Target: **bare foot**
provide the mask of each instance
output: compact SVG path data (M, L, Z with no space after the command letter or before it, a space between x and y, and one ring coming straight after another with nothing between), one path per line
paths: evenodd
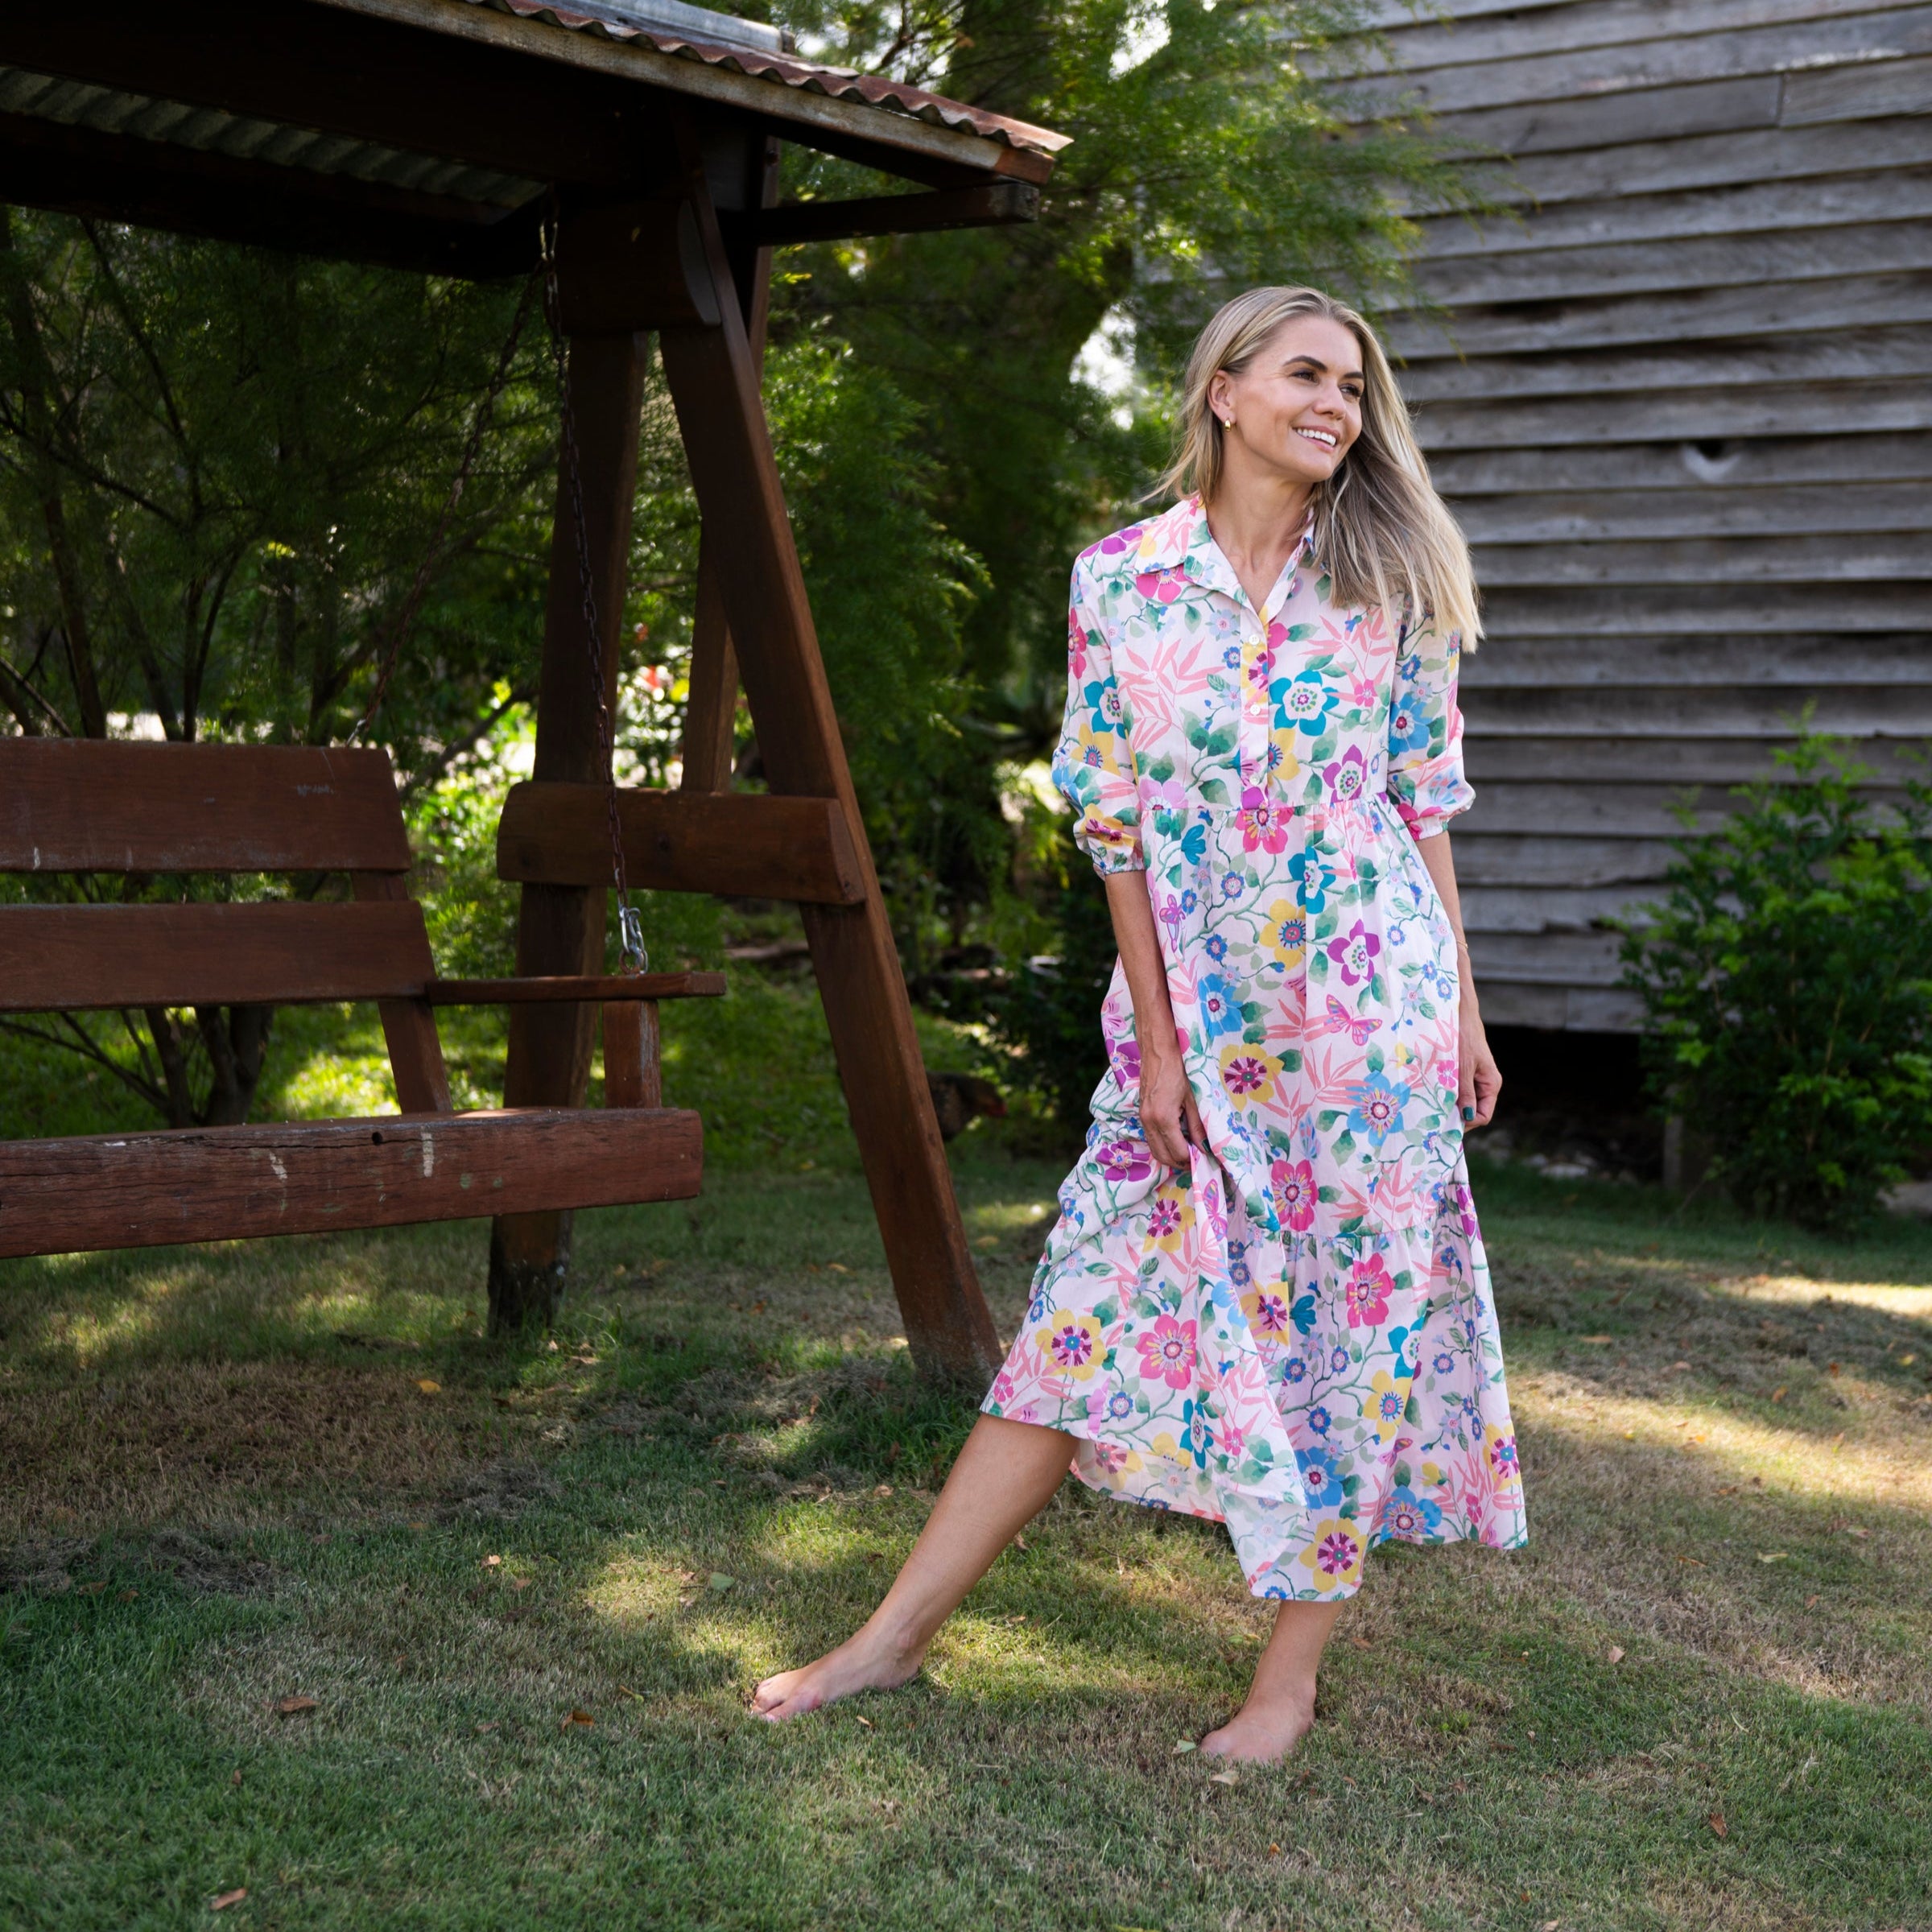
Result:
M1279 1761L1288 1757L1311 1728L1315 1721L1313 1685L1303 1694L1279 1694L1265 1699L1253 1695L1231 1720L1202 1739L1199 1748L1205 1755L1263 1764Z
M924 1646L910 1652L863 1628L848 1641L801 1669L777 1674L758 1683L751 1699L753 1714L770 1722L779 1722L810 1712L862 1690L898 1688L916 1674L923 1659Z

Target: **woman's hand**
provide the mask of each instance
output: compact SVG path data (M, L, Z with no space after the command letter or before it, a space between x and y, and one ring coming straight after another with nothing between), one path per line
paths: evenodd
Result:
M1470 986L1466 978L1459 1017L1458 1103L1465 1128L1484 1125L1492 1119L1503 1080L1486 1038L1486 1033Z
M1139 1111L1143 1132L1155 1158L1167 1166L1187 1170L1190 1165L1189 1145L1205 1148L1207 1142L1197 1105L1178 1052L1150 1056L1143 1040L1140 1080Z

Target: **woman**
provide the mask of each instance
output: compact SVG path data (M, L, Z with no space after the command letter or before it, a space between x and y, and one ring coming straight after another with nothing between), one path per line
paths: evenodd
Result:
M1228 303L1203 332L1187 371L1174 506L1084 552L1074 571L1068 708L1055 777L1079 813L1075 836L1104 877L1121 958L1102 1013L1109 1055L1084 1157L1065 1183L1025 1323L914 1552L878 1609L857 1636L814 1663L759 1685L753 1707L774 1720L913 1675L939 1625L1067 1473L1121 1497L1225 1521L1252 1591L1281 1604L1247 1702L1201 1748L1238 1759L1279 1759L1311 1727L1321 1652L1375 1542L1522 1542L1520 1483L1487 1270L1468 1187L1463 1132L1491 1118L1501 1083L1471 987L1446 822L1468 806L1455 688L1459 638L1478 634L1467 546L1432 488L1382 351L1360 316L1316 291L1261 287Z

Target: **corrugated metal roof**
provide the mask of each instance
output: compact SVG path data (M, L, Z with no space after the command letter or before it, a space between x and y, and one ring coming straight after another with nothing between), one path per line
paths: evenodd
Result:
M605 15L546 4L544 0L464 0L467 4L564 29L643 45L658 52L832 98L890 111L1018 149L1051 156L1068 144L1071 137L987 112L882 77L812 63L762 48L700 39L668 26L634 25ZM604 0L609 14L621 10L617 0ZM634 9L639 17L652 9L646 0Z
M262 161L506 208L519 207L542 192L543 184L510 175L343 137L10 67L0 67L0 111L237 158Z

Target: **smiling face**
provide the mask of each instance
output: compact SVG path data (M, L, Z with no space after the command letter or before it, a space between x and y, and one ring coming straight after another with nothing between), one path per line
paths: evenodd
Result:
M1320 316L1294 316L1274 332L1238 374L1222 370L1212 378L1209 403L1224 425L1224 457L1228 481L1236 486L1265 480L1311 485L1331 477L1361 432L1364 379L1360 346L1349 328Z

